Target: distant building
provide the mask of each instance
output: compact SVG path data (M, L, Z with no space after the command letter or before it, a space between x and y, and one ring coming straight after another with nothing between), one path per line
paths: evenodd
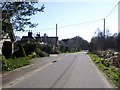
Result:
M32 32L28 32L28 36L23 36L21 40L22 42L22 40L31 39L38 41L42 44L45 44L54 45L52 46L56 45L58 41L58 37L48 37L46 33L45 32L44 36L40 36L40 33L37 33L35 37L32 36Z
M38 33L36 37L35 37L37 41L41 42L42 43L43 42L45 44L56 45L58 40L58 37L48 37L46 33L45 32L44 36L40 36L40 32L39 35Z
M28 34L28 36L23 36L21 40L21 41L30 39L34 39L32 36L32 31L29 31Z
M40 33L37 33L36 37L34 38L41 43L42 43L42 37L40 37Z

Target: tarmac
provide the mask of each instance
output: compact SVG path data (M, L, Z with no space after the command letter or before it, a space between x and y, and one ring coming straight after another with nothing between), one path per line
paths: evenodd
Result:
M0 86L1 84L0 89L3 87L5 88L6 85L11 84L11 82L19 78L32 72L33 71L34 71L39 68L44 67L42 66L49 64L47 63L52 63L54 60L58 59L61 55L63 56L66 54L61 54L57 55L59 54L56 54L52 55L48 56L50 57L37 58L30 60L30 65L25 66L20 68L18 68L12 71L6 72L3 73L3 71L1 75L0 73Z

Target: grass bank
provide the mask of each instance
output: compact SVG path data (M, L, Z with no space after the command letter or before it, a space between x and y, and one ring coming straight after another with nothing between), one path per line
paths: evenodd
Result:
M113 82L111 83L116 85L114 86L120 87L120 69L114 67L111 63L107 62L102 58L100 58L96 55L90 53L87 55L89 55L91 59L98 67L104 74L105 72L105 74L110 82Z
M2 60L3 60L2 66L2 70L3 72L6 71L10 71L20 67L22 67L26 65L29 65L30 63L29 59L26 57L14 58L15 59L12 58L8 59L4 59L4 56Z
M25 66L30 64L30 59L34 58L35 56L36 58L36 53L33 52L32 54L25 57L15 58L6 59L3 55L2 58L2 70L3 72L10 71L11 71L18 68Z

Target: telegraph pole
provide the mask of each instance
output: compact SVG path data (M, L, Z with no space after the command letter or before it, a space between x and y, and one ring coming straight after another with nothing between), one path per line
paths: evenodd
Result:
M57 48L57 31L58 25L56 23L56 45L55 45Z
M103 34L104 32L104 39L105 37L105 17L104 20L104 29Z
M118 33L120 33L120 0L118 3Z
M105 50L105 17L104 19L104 25L103 30L104 28L103 32L104 36L102 37L104 37L103 42L103 50Z
M57 29L58 25L56 23L56 38L57 36Z

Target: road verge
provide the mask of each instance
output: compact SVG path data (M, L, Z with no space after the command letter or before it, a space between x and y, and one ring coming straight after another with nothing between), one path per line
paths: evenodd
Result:
M89 55L91 59L98 67L105 75L110 83L114 86L117 87L119 87L120 83L120 77L119 79L120 75L119 69L117 69L113 66L110 64L109 65L105 63L103 58L99 58L97 55L91 54L89 52L88 56Z

